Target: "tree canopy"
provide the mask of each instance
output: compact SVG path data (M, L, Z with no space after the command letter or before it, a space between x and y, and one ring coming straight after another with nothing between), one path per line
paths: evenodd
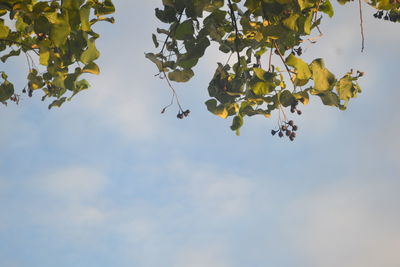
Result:
M319 27L326 16L333 17L334 11L330 0L162 0L161 8L155 8L155 17L167 26L159 29L152 37L157 52L147 53L146 57L156 65L160 77L165 79L173 94L171 105L176 101L180 111L176 116L181 119L189 115L189 110L182 109L172 82L185 83L195 75L193 70L212 43L216 44L221 52L226 54L227 60L216 64L216 70L208 86L209 99L205 104L210 112L222 118L233 117L231 129L238 134L246 116L260 115L269 118L274 111L278 113L278 127L270 133L282 137L286 134L292 141L296 136L297 127L286 113L301 114L301 105L306 105L311 97L319 97L323 104L344 110L351 99L362 92L357 80L364 75L361 71L345 71L340 75L333 74L326 66L322 57L307 63L302 57L304 43L315 43L322 34ZM0 60L5 64L10 57L25 55L28 67L27 83L24 88L16 89L4 70L0 72L0 103L7 104L10 100L18 103L21 92L31 96L38 91L43 91L43 99L53 99L48 108L58 107L81 91L89 88L89 83L80 75L87 74L99 74L100 68L95 62L101 54L96 47L96 40L100 35L93 30L93 26L100 21L114 22L114 18L109 16L116 11L111 0L1 0L0 5ZM371 0L366 3L378 10L373 17L394 22L400 22L400 0ZM362 39L363 41L362 2L358 0ZM337 0L341 4L346 4L350 0Z
M330 0L193 0L163 0L163 6L155 10L156 17L162 22L168 25L165 29L157 28L157 34L152 37L156 48L161 47L157 53L147 53L146 57L156 64L160 76L165 79L171 88L180 110L178 118L186 117L188 113L182 109L175 91L170 82L188 82L194 75L193 69L212 42L216 43L220 51L227 54L227 62L219 63L209 84L208 91L210 98L205 104L210 112L223 118L233 117L231 129L238 134L246 116L262 115L268 118L274 110L278 112L278 128L270 132L274 135L287 136L293 141L296 136L297 125L287 117L285 110L301 115L300 105L307 105L311 96L319 97L324 105L331 106L344 110L351 99L356 97L361 91L358 81L364 72L351 70L338 77L328 70L322 58L317 58L310 62L305 62L302 58L303 51L302 45L308 42L315 43L322 33L319 27L324 18L321 13L333 18L334 10ZM374 17L396 22L400 21L400 2L388 0L372 0L367 3L378 10ZM359 0L362 40L363 42L362 15L362 4ZM346 4L350 0L337 0L341 4ZM279 68L275 62L279 62L283 67Z
M115 8L111 0L100 1L96 0L64 0L60 1L16 0L2 0L0 4L0 59L4 64L11 57L25 54L29 70L26 85L21 91L31 96L38 90L44 91L43 99L50 98L54 100L48 107L60 106L68 99L89 87L89 83L80 77L83 73L98 74L100 70L95 61L101 53L96 49L96 39L100 37L93 29L93 25L100 21L114 22L114 18L106 16L115 12ZM15 89L13 83L9 80L5 71L0 71L0 102L7 105L7 101L13 101L18 103L20 94Z

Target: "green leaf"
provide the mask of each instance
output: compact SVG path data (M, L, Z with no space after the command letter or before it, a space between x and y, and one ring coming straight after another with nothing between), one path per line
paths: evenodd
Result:
M85 66L82 71L84 73L89 73L97 75L100 74L100 70L97 64L93 62L91 62Z
M51 25L50 35L50 39L53 41L56 46L60 46L67 42L66 41L71 31L71 30L67 15L63 14L65 15L59 15L56 20L54 24Z
M50 57L50 52L48 48L44 47L40 47L40 64L44 66L48 66L49 61Z
M340 99L343 100L347 101L357 96L358 89L355 86L351 77L348 74L341 78L336 85L336 90L338 93Z
M312 74L308 65L308 64L301 59L296 57L292 54L289 54L285 61L287 65L288 65L295 68L296 74L296 78L300 80L308 80L311 78Z
M263 82L258 82L251 86L251 89L255 95L259 96L263 96L267 94L268 94L274 90L275 86L275 84L270 82L266 82L262 81Z
M194 72L190 69L186 69L182 70L175 70L169 73L168 72L168 77L171 81L180 82L186 82L190 80L194 75Z
M236 135L240 135L240 133L239 129L242 127L243 123L243 117L238 115L233 118L232 125L230 127L232 131L236 131Z
M157 36L154 34L152 34L152 39L155 46L157 49L159 47L159 43L157 39Z
M215 99L211 99L205 102L205 103L207 107L208 111L209 111L215 115L216 115L224 119L226 119L227 118L229 114L227 109L222 105L217 105L217 101Z
M193 24L192 20L187 20L180 24L179 24L175 31L175 38L178 40L184 40L188 39L193 38L194 30Z
M54 107L61 107L61 105L68 99L65 97L63 97L57 100L54 100L48 107L48 109L50 109Z
M329 0L325 0L325 1L321 6L320 4L319 10L322 12L326 13L329 17L333 17L334 13L334 10L332 5L330 1Z
M279 99L279 100L282 106L287 107L292 105L296 103L296 98L294 97L292 93L287 90L285 90L280 94Z
M87 4L83 6L83 7L79 9L79 13L81 22L81 27L83 31L87 32L91 31L91 29L90 22L89 22L91 6Z
M4 24L4 20L2 19L0 19L0 39L8 38L7 37L10 31L9 27Z
M87 49L83 52L80 59L84 64L88 64L93 61L99 58L100 54L95 45L95 38L90 38L88 41L87 45L88 45Z
M295 32L297 32L299 30L298 26L297 21L301 15L294 13L287 18L282 21L283 25L287 28Z
M327 69L325 67L323 60L319 58L320 59L316 59L310 64L310 68L312 72L312 78L314 81L314 89L320 92L324 92L330 90L332 90L336 82L336 79L334 75Z
M5 81L1 84L0 85L0 102L3 102L9 99L14 93L14 85L7 81Z
M324 105L330 106L339 107L340 103L339 96L334 93L330 91L325 92L317 95L321 98L321 99Z

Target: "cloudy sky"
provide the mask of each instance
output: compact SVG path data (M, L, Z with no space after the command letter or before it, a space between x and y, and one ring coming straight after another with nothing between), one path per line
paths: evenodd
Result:
M364 7L365 18L366 50L360 54L361 44L357 5L337 6L335 18L326 20L322 27L324 35L316 45L309 46L305 55L308 60L322 56L328 68L339 75L352 68L364 71L366 75L361 81L363 92L345 112L320 105L319 99L313 99L297 119L300 134L294 143L272 137L269 133L276 119L248 119L239 138L229 130L230 122L209 114L204 105L207 95L207 85L218 61L226 59L212 49L195 70L197 75L190 83L176 86L184 106L193 112L186 120L176 120L176 106L162 116L159 111L169 102L170 93L165 83L154 76L156 67L144 58L144 53L154 51L150 35L158 25L153 14L162 1L130 1L116 0L116 25L99 25L102 75L89 78L93 87L59 109L48 110L39 97L23 98L20 105L0 106L0 267L85 267L89 266L148 267L266 267L396 267L400 266L400 156L400 120L398 71L399 61L400 25L374 19L370 8ZM13 64L1 65L21 88L24 84L25 68L23 61L15 60Z

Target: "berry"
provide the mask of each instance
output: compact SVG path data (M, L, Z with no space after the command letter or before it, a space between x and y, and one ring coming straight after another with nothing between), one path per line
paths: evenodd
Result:
M292 113L296 112L295 111L295 108L292 107L290 111Z
M295 125L293 124L295 123L291 120L287 123L291 126Z
M300 115L302 114L302 111L301 110L297 110L297 114Z
M293 125L292 128L293 131L297 131L298 130L298 126L297 125Z
M295 138L296 137L296 133L295 132L291 132L290 138L291 137Z
M289 130L286 131L286 136L291 136L292 132Z
M178 120L179 119L183 119L184 114L179 112L177 115Z
M279 134L278 134L281 139L284 135L283 132L279 131Z
M281 129L282 131L286 131L288 127L286 126L282 126Z
M294 141L294 138L296 137L291 136L289 137L290 141Z
M183 112L184 117L186 117L190 114L190 110L187 110Z
M272 130L271 129L271 134L274 136L277 132L278 131Z

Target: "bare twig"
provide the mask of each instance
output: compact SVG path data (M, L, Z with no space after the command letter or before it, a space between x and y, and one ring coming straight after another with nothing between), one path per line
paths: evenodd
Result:
M365 40L364 35L363 23L362 6L361 0L357 1L359 2L359 6L360 22L360 28L361 32L362 42L361 52L365 51L364 50L364 44Z
M283 56L280 51L274 39L273 42L273 43L277 52L281 59L287 71L291 81L294 87L295 90L296 88L296 86L294 82L292 77L291 72L283 57Z

